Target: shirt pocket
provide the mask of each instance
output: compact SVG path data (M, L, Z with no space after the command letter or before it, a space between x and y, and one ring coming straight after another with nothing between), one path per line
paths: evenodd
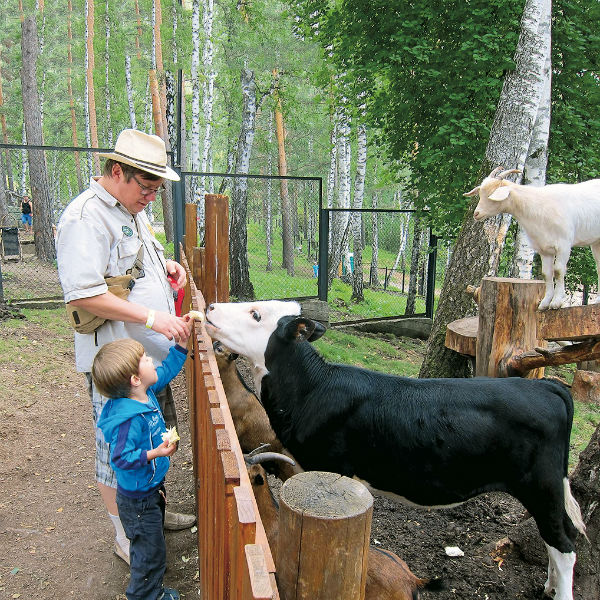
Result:
M137 238L124 238L119 241L116 248L117 264L120 275L124 275L128 270L132 268L142 242Z

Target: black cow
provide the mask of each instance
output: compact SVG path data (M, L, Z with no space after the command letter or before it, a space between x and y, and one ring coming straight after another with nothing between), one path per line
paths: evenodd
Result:
M567 388L556 381L514 378L436 379L416 379L393 376L356 367L327 363L310 344L326 331L321 324L300 316L300 306L294 302L265 301L252 303L211 304L207 311L207 332L235 351L248 357L254 366L255 381L275 433L306 470L326 470L361 479L372 491L395 495L418 505L437 506L459 503L484 492L505 491L517 498L533 516L549 553L548 579L544 590L548 594L555 590L555 600L571 600L576 531L585 532L580 510L571 493L567 474L570 435L573 417L573 401Z

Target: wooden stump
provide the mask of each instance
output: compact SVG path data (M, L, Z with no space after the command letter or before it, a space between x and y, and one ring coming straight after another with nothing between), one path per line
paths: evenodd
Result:
M364 600L373 499L364 485L355 480L332 473L311 471L300 473L287 480L282 487L280 497L278 560L277 576L281 600Z
M511 356L522 353L535 347L545 347L544 339L538 339L536 313L539 302L543 296L545 287L542 281L487 277L482 280L479 308L479 319L476 356L476 376L504 377L511 374L507 368L507 362ZM527 378L539 378L543 376L543 367L529 371Z

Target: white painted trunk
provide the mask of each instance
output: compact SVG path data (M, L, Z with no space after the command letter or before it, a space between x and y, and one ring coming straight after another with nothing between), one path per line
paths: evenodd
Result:
M192 46L191 69L192 91L191 111L190 152L190 162L192 171L199 171L201 166L200 151L200 63L201 56L200 51L200 0L193 0L192 5ZM190 189L191 197L189 201L194 202L198 201L197 195L199 187L199 183L196 177L190 179Z
M88 77L85 78L84 103L84 108L85 130L87 147L92 148L90 119L89 100L89 94ZM85 44L84 69L87 74L89 63L88 42L88 38L90 34L88 30L88 20L89 4L87 0L85 2ZM89 174L93 172L92 157L92 153L88 152L86 155Z
M354 261L353 282L353 298L361 301L364 299L363 286L362 251L363 247L362 240L362 212L352 212L351 217ZM367 133L365 123L359 123L357 130L357 158L356 173L354 191L354 197L352 205L353 209L362 209L364 201L365 178L367 159Z

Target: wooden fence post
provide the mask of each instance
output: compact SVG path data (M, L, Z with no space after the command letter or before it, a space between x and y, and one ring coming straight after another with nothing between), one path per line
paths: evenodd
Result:
M279 537L277 557L278 584L281 600L363 600L365 595L367 562L372 513L373 498L365 486L358 481L333 473L313 471L300 473L287 480L281 488L280 498Z
M197 217L197 205L193 203L187 203L185 206L185 239L184 243L185 253L191 273L194 274L193 253L194 255L193 249L198 246ZM199 283L195 281L196 287Z
M203 285L202 291L207 305L213 302L229 302L229 200L227 196L216 194L205 194L205 251Z
M476 376L504 377L508 375L507 364L512 356L533 348L545 346L545 341L538 338L536 313L538 305L544 293L544 282L536 280L525 280L510 278L485 277L482 281L479 304L479 320L476 351ZM528 378L539 378L543 376L543 368L531 370L527 375Z

